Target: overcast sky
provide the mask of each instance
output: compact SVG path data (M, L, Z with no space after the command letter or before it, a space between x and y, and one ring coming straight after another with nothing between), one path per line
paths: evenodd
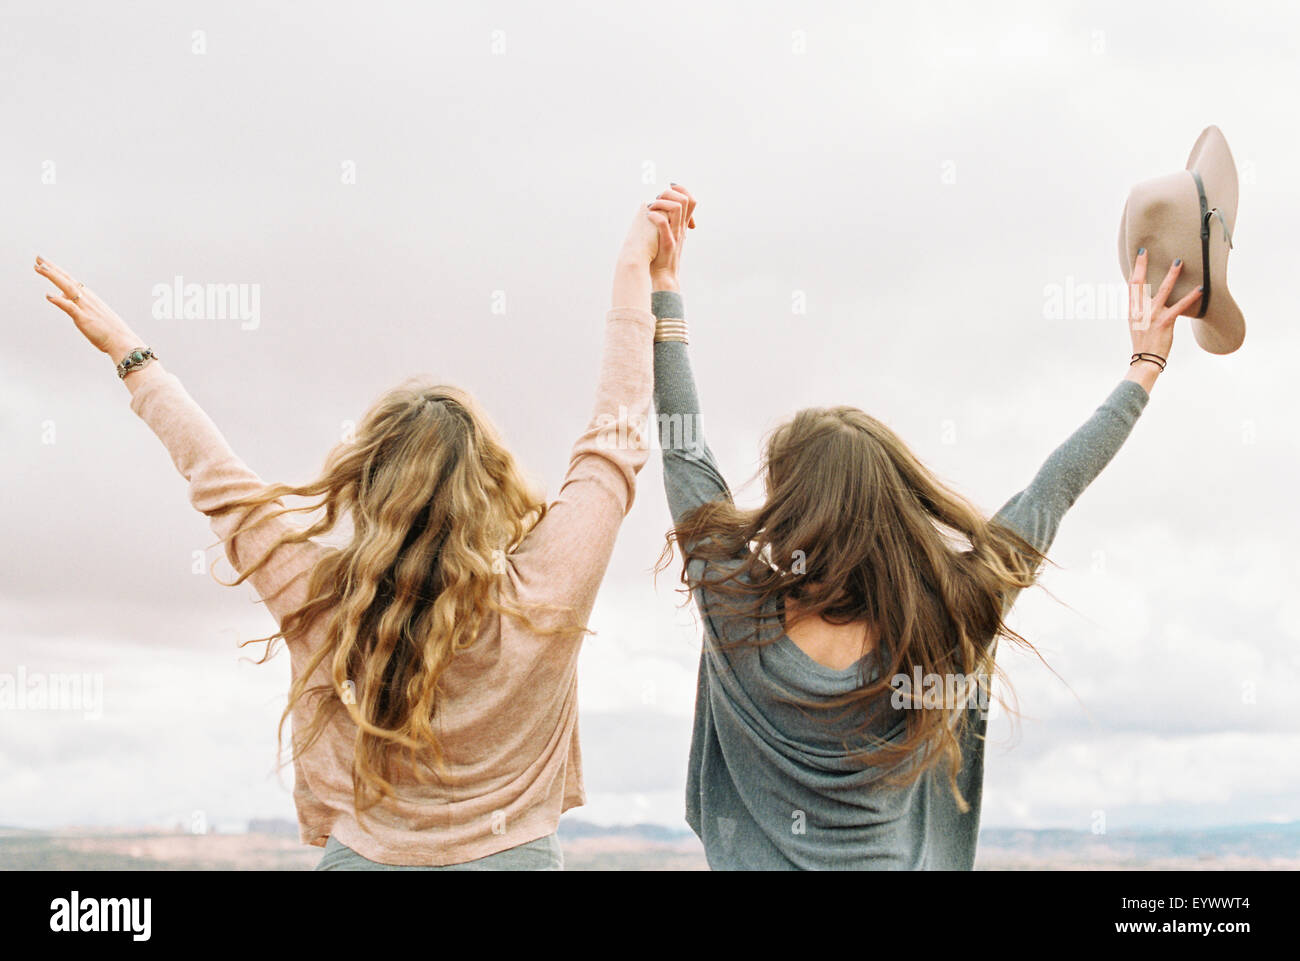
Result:
M1182 2L1131 13L1128 4L894 4L416 4L23 3L0 2L1 303L0 440L5 445L0 674L90 673L103 679L103 712L0 711L0 823L29 826L293 817L287 778L274 775L274 730L288 681L287 657L260 668L240 661L234 643L273 629L244 589L224 589L193 569L193 554L213 541L161 445L132 412L113 370L46 301L32 258L49 256L102 294L155 349L263 478L303 481L378 393L413 373L463 385L482 399L526 467L554 492L590 407L614 255L634 207L677 180L701 201L682 278L708 437L735 488L754 474L762 434L801 406L847 402L886 420L942 477L993 513L1123 377L1131 348L1122 318L1050 310L1053 291L1103 291L1122 281L1115 255L1119 213L1132 183L1178 170L1205 125L1222 127L1242 175L1229 283L1248 320L1245 346L1227 358L1202 353L1182 324L1166 372L1127 444L1063 522L1046 586L1020 600L1012 624L1040 646L1059 678L1028 657L1003 654L1024 716L1015 731L999 718L987 762L984 825L1110 829L1287 819L1300 815L1300 609L1295 538L1296 275L1300 138L1286 100L1300 85L1295 7ZM579 672L589 820L680 825L699 636L667 577L649 577L668 523L657 454L646 468L595 611ZM176 280L257 291L257 317L158 318L156 287Z

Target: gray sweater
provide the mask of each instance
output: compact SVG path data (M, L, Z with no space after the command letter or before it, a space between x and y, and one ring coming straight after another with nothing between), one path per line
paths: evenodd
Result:
M880 772L853 762L844 747L862 721L841 711L811 712L790 701L833 697L854 689L880 670L871 655L844 671L816 663L784 634L770 644L723 645L752 635L752 625L732 623L712 591L699 586L705 572L702 560L687 571L704 627L686 797L686 821L701 839L712 869L972 869L975 860L983 776L985 716L974 707L957 784L971 809L960 813L945 775L932 773L903 788L879 784ZM1122 380L1093 415L1048 457L1028 487L1011 498L994 516L1045 553L1053 542L1062 517L1123 444L1149 398L1141 384ZM731 496L700 427L698 401L685 343L667 342L655 344L655 392L667 496L674 523L701 504ZM902 711L886 710L868 733L889 738L903 736ZM685 317L679 294L655 292L651 306L657 317Z

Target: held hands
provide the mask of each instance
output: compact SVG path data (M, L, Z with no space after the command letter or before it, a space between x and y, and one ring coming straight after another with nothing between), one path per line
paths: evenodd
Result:
M1128 320L1134 354L1156 355L1167 361L1171 349L1176 318L1190 311L1203 294L1199 287L1172 305L1167 305L1168 298L1181 272L1183 264L1180 258L1172 265L1154 296L1150 296L1146 290L1148 253L1143 248L1138 254L1130 277ZM1126 379L1135 380L1149 391L1163 367L1153 360L1140 360L1130 366L1130 372Z
M654 290L676 290L680 259L686 230L695 226L693 215L696 203L692 195L682 186L674 184L638 212L624 244L622 260L648 266Z
M92 291L76 281L56 265L37 257L34 270L58 286L59 294L47 294L46 299L69 315L85 338L97 349L108 354L115 364L130 351L142 343L137 336L115 312Z
M678 277L681 256L687 229L695 228L694 213L696 202L693 196L681 185L671 184L669 189L664 191L648 206L652 216L667 216L668 228L666 240L664 229L660 227L660 240L654 259L649 263L653 290L679 290Z

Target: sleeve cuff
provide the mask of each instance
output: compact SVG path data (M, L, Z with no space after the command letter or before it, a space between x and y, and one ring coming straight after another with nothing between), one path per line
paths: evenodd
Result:
M1109 400L1121 408L1130 410L1134 415L1140 414L1149 400L1150 395L1143 386L1135 381L1123 379L1112 392Z
M641 308L627 307L613 307L606 314L606 322L621 320L631 321L649 329L653 329L654 323L654 316L651 312Z
M160 362L154 361L142 369L128 376L136 383L127 382L127 387L131 390L130 409L140 416L143 405L150 395L165 385L170 386L179 386L178 378L160 366Z
M676 291L653 291L651 297L651 309L655 318L660 319L666 318L679 319L685 319L684 306L681 294Z

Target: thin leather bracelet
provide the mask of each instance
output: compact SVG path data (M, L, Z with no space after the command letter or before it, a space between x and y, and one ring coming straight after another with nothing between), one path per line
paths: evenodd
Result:
M1130 366L1144 360L1153 363L1163 372L1167 363L1167 359L1157 354L1149 352L1138 352L1131 355Z
M1169 358L1164 358L1155 352L1147 350L1141 350L1130 356L1131 360L1143 360L1156 359L1158 363L1165 364L1169 363Z

